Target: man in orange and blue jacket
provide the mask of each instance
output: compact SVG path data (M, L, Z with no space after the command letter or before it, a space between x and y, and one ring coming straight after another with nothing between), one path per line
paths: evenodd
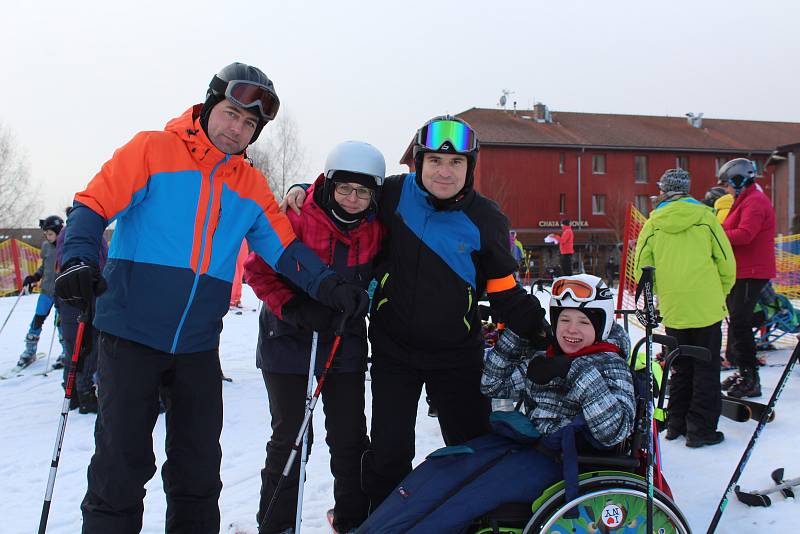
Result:
M76 194L66 231L62 272L56 283L57 296L84 308L98 295L93 326L100 331L98 353L99 410L95 431L95 452L88 470L88 489L82 504L84 533L133 533L142 530L144 486L156 471L151 434L159 413L159 387L164 389L168 403L166 447L167 459L161 470L167 499L166 532L217 533L220 527L219 509L222 413L221 373L218 350L222 319L228 309L236 257L243 238L264 261L314 298L349 317L363 316L369 303L366 290L346 282L327 267L295 237L288 219L280 213L264 176L245 159L244 152L278 111L279 101L271 81L256 67L235 63L224 68L211 80L204 104L195 106L167 124L164 132L141 132L116 152L84 190ZM118 222L102 276L97 267L97 250L103 231L112 221Z

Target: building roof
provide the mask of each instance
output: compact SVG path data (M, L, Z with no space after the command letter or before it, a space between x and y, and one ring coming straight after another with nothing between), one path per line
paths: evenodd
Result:
M771 153L776 147L800 141L800 123L718 119L703 118L701 128L694 128L685 117L584 113L551 111L552 122L539 122L534 119L535 110L511 110L472 108L456 115L470 123L483 145L570 147L689 151L745 153ZM408 148L400 163L411 160Z

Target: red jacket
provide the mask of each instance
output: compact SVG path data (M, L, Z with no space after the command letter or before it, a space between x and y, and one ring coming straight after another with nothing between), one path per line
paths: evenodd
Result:
M775 277L776 271L774 244L775 232L775 217L774 210L767 196L754 185L750 185L742 191L735 201L728 216L723 224L723 228L732 246L736 261L737 279L743 278L770 279Z
M562 232L559 238L559 249L561 254L574 254L574 248L573 244L574 240L574 235L571 226L564 225L562 228Z

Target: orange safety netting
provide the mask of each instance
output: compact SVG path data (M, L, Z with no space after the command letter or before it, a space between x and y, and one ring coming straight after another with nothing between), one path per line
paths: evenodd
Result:
M620 263L620 279L617 298L617 309L624 309L631 310L635 308L635 303L634 299L636 287L634 268L635 259L634 255L638 236L647 219L644 215L635 208L633 204L628 204L624 229Z
M8 239L0 243L0 296L5 296L20 291L22 287L22 282L25 277L35 272L41 264L40 249L15 239Z
M628 207L625 225L617 303L617 309L633 310L636 306L634 299L636 287L636 282L634 274L634 255L637 239L646 219L631 203ZM776 277L772 282L775 291L792 299L800 298L800 233L786 236L775 237L775 251L777 272ZM723 321L722 327L723 333L723 346L726 345L727 333L727 321Z
M775 239L775 244L776 264L777 272L776 277L773 281L773 287L776 292L784 295L791 299L795 299L800 298L800 233L786 236L780 236Z

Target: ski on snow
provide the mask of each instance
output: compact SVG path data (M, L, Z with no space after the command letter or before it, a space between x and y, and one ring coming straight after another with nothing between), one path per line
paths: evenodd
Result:
M749 418L759 422L767 407L765 404L751 400L736 398L724 395L722 397L722 411L721 415L738 422L746 422ZM767 422L773 422L776 416L774 408L769 417Z
M768 507L773 503L768 494L776 493L780 493L787 499L794 500L794 493L792 488L800 485L800 477L788 480L784 480L784 468L778 468L771 473L771 477L776 485L766 489L749 492L742 491L738 485L734 489L736 496L740 501L749 506L753 506Z
M29 367L37 361L43 358L46 355L43 353L37 353L33 359L25 365L21 366L20 365L16 365L1 375L0 376L0 380L3 380L18 376L21 372Z

